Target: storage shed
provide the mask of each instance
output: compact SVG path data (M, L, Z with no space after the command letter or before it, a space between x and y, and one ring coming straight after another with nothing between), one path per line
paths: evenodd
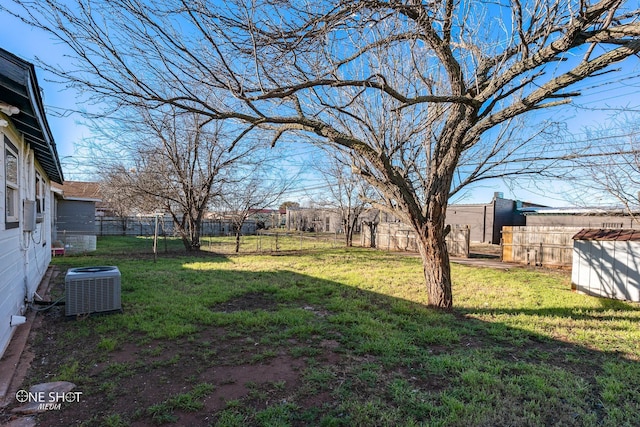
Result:
M583 229L573 237L574 242L572 272L572 285L577 291L592 295L636 302L640 302L640 230L622 229Z
M83 253L96 250L98 229L95 221L98 214L97 205L102 203L98 182L65 181L63 185L52 185L52 189L56 195L56 224L53 238L58 244L62 243L66 254Z

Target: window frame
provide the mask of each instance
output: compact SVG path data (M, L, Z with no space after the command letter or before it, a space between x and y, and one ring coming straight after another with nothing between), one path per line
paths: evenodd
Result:
M6 229L15 228L19 227L20 213L20 207L19 203L20 197L20 190L19 186L20 178L20 156L18 148L10 142L6 135L4 137L4 145L5 153L3 165L4 169L5 205L5 223ZM8 172L10 168L9 161L10 156L11 157L15 158L15 182L10 181ZM14 215L9 215L10 207L12 207ZM9 198L11 193L14 197Z
M35 194L36 206L37 222L41 222L44 216L46 207L45 206L45 182L42 174L36 169L35 174Z

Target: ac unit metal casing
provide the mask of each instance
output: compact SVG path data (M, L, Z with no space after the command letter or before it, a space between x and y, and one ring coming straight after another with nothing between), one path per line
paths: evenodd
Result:
M95 267L86 267L69 269L65 277L65 311L67 316L105 312L121 310L121 275L117 266L97 266Z

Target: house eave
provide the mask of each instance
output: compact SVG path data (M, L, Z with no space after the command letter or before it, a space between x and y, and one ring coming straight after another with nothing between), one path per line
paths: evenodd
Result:
M5 50L0 47L0 101L7 103L18 108L19 112L8 117L18 131L24 136L24 140L34 152L36 159L51 181L62 184L64 180L62 169L52 134L46 116L43 102L40 93L40 89L36 77L35 68L32 63L27 62Z

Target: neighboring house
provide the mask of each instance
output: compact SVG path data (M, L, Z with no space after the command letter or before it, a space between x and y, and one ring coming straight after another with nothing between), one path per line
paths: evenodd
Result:
M255 221L259 229L262 228L269 229L274 228L278 228L286 224L286 210L284 209L280 210L276 209L250 209L248 218Z
M0 152L0 186L2 194L0 201L4 214L0 221L0 357L4 352L16 327L11 325L19 321L16 317L25 313L46 271L51 258L52 234L54 223L51 182L63 183L63 175L54 140L48 125L33 65L0 48L0 142L4 148Z
M344 226L339 208L287 208L285 226L287 230L318 232L344 233ZM354 231L359 234L361 223L358 222Z
M98 209L102 201L100 193L99 183L92 182L66 181L62 186L53 185L52 189L56 195L56 225L53 238L56 246L63 245L66 253L78 253L96 250L97 232L95 217L101 213Z
M235 215L227 213L223 214L215 212L209 212L205 214L201 224L200 230L202 236L226 236L235 235L239 215ZM253 218L247 218L242 223L240 234L243 235L256 235L258 228L258 222ZM166 230L169 232L173 232L173 224L171 223Z

